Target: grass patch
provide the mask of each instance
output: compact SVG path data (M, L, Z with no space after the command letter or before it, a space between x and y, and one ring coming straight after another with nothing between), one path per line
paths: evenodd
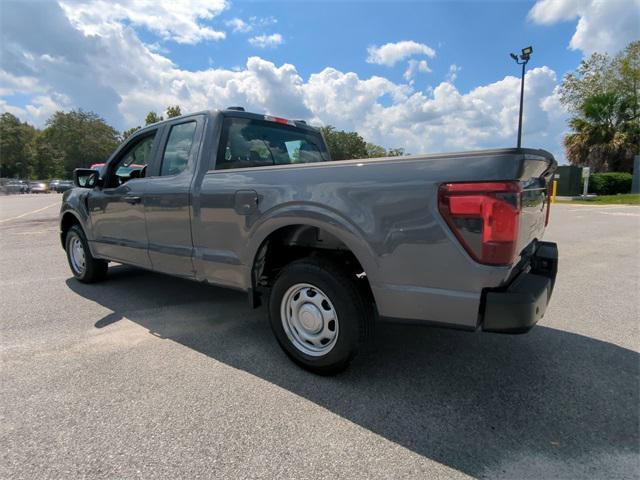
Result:
M571 200L558 200L557 203L576 204L588 204L611 205L619 204L636 205L640 205L640 194L620 194L618 195L605 195L587 199Z

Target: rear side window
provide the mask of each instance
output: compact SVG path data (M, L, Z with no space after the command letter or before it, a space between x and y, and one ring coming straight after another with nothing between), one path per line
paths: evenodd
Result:
M276 122L239 118L225 118L223 127L216 165L217 170L223 169L255 167L328 161L330 159L323 140L319 133Z
M160 175L162 176L175 175L179 174L187 167L196 128L196 121L172 125L163 156Z

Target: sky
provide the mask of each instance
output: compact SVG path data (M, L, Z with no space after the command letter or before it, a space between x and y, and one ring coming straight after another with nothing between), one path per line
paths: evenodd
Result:
M550 150L562 163L564 159L562 144L568 114L559 102L558 86L563 76L593 52L614 54L640 36L640 0L424 1L415 2L350 1L102 0L20 1L0 0L0 109L41 128L54 111L80 108L98 113L119 131L142 124L147 111L161 112L169 105L180 104L183 113L239 105L253 112L273 114L358 132L368 141L390 148L401 147L413 154L513 146L516 142L520 68L508 55L532 44L534 50L526 74L523 146Z

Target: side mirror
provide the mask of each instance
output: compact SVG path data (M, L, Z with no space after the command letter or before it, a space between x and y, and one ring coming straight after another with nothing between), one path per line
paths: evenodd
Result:
M74 170L73 175L73 182L76 187L85 188L93 188L100 185L100 172L97 170L79 168Z

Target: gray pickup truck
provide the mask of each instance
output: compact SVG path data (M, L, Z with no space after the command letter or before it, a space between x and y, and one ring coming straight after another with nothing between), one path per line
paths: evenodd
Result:
M321 133L304 122L246 112L237 106L226 110L199 112L144 127L125 141L100 170L78 169L74 174L75 188L64 193L60 217L60 237L74 276L83 283L104 280L110 260L247 292L251 306L267 305L271 326L280 345L295 362L316 373L329 374L345 369L378 321L410 322L464 329L509 333L526 332L543 316L553 289L557 268L557 246L541 240L549 215L548 185L556 166L553 156L544 150L506 149L447 154L332 161Z

